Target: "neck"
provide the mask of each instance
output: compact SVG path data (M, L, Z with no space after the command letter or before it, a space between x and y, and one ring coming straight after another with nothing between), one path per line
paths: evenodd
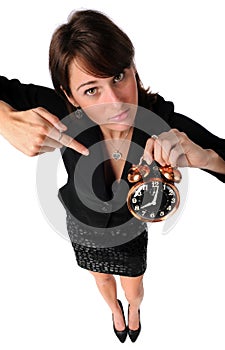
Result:
M132 127L131 126L127 126L127 129L123 130L112 130L107 128L103 126L100 126L100 128L102 132L104 139L115 139L115 140L127 138L130 133L132 129Z

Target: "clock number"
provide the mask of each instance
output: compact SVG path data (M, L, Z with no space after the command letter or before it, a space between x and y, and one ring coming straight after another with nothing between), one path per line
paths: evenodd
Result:
M134 197L140 196L138 197L142 196L142 188L140 188L137 192L136 190Z
M132 203L137 203L137 199L136 198L132 198Z
M141 187L140 186L136 192L135 191L134 197L141 196L142 196L143 192L142 194L143 191L148 191L148 185L147 184L143 184Z
M139 211L140 209L140 208L137 204L134 209L135 211Z
M153 211L150 215L150 218L155 218L155 213Z
M164 211L161 211L160 214L161 217L165 215Z

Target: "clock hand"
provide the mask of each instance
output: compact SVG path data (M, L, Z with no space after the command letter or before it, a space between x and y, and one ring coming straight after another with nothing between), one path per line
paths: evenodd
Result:
M141 206L141 209L143 209L151 205L154 205L153 201L151 202L150 202L145 205Z
M154 205L156 205L156 200L158 195L159 187L158 185L157 187L152 203Z
M153 200L145 205L144 205L140 208L143 209L151 205L156 205L156 200L158 195L159 187L158 185L153 199Z

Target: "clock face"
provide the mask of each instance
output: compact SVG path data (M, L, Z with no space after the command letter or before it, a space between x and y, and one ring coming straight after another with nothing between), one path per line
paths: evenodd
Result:
M166 219L170 215L175 212L178 207L179 203L179 193L176 187L172 184L166 182L159 178L152 178L146 182L139 183L132 187L128 193L127 202L128 207L131 212L137 219L148 222L155 221L161 221Z

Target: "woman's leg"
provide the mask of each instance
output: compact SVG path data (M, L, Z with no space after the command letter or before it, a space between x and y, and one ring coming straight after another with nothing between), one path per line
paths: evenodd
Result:
M128 323L129 329L133 330L137 330L139 327L139 316L138 311L144 295L143 280L143 275L136 277L129 277L121 276L120 278L122 287L125 293L126 298L129 304L130 304L129 313L129 318Z
M117 290L116 281L113 275L95 272L90 271L93 276L94 276L95 280L95 281L100 292L106 302L109 306L113 314L114 323L116 330L120 331L124 330L126 326L124 323L122 312L119 305L117 301Z

